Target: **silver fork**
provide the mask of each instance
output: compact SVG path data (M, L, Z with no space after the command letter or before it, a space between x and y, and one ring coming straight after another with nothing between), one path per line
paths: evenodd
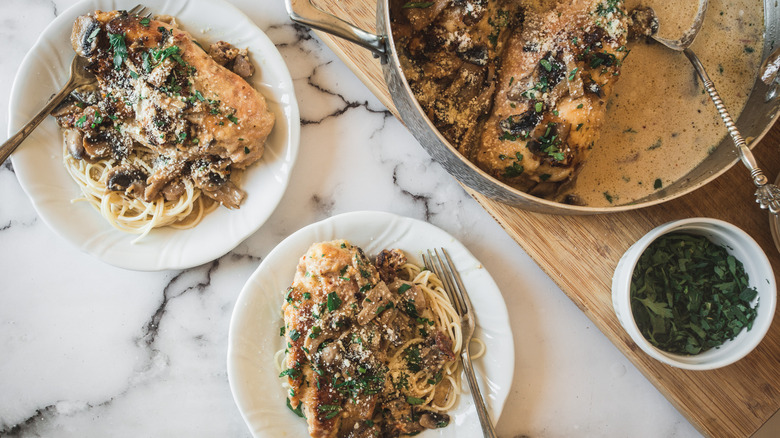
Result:
M460 357L477 411L484 437L495 438L496 434L475 376L469 346L475 330L475 324L474 311L467 292L457 271L448 253L444 248L440 248L444 256L439 255L439 250L427 250L427 255L422 255L425 267L436 274L442 281L444 288L460 318L463 339Z
M68 80L59 92L57 92L41 110L23 127L0 146L0 165L4 162L41 122L59 105L66 99L68 95L78 88L92 83L96 80L93 75L85 70L86 64L86 59L77 55L75 55L70 67L70 74ZM128 12L133 15L145 15L147 17L151 16L147 8L141 5L137 5Z

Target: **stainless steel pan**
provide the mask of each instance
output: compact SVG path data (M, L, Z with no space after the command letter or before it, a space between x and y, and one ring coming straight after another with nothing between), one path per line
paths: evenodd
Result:
M712 154L680 180L648 197L631 204L606 207L593 207L568 205L539 198L518 190L495 179L460 154L438 131L427 117L415 98L402 71L393 40L388 0L377 0L377 35L364 31L314 6L310 0L285 0L290 19L305 25L343 38L368 49L381 60L386 83L401 119L427 152L464 185L492 199L527 210L553 214L590 214L623 211L655 205L684 195L708 183L727 170L739 160L729 138L725 138ZM752 147L762 138L780 116L780 95L777 91L780 80L776 75L766 84L760 80L756 81L745 108L737 121L737 127ZM763 0L765 15L765 29L762 59L776 57L779 49L772 46L780 42L780 3L774 0ZM758 6L762 0L756 0Z

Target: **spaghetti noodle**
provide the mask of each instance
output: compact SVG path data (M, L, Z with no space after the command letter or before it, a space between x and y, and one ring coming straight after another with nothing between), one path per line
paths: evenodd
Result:
M134 243L144 237L154 228L168 226L178 229L184 229L196 226L206 214L216 209L218 205L215 201L202 195L201 190L197 188L188 180L184 180L185 191L176 201L166 201L162 195L151 201L129 196L123 192L107 190L109 175L122 163L110 158L92 161L74 158L65 145L63 149L64 165L69 174L81 189L82 196L73 200L73 202L84 201L89 202L113 226L120 231L139 234ZM148 160L143 158L143 153L134 153L122 161L131 163L135 167L149 169Z

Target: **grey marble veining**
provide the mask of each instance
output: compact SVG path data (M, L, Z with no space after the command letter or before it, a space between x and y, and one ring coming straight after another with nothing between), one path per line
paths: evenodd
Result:
M606 339L492 218L433 160L335 55L307 30L288 21L280 0L237 0L233 3L257 23L276 44L294 80L302 121L301 148L288 190L277 209L260 229L224 257L184 271L132 272L109 266L73 248L49 229L38 217L18 183L10 162L0 166L0 403L0 437L250 436L231 396L226 369L228 323L239 291L260 262L281 240L301 227L336 214L357 210L381 210L429 221L459 238L490 271L506 299L515 338L516 364L514 383L497 429L501 437L629 436L634 437L693 437L699 434ZM49 22L75 1L1 0L0 5L0 101L7 102L19 62ZM8 105L0 105L0 132L7 133Z

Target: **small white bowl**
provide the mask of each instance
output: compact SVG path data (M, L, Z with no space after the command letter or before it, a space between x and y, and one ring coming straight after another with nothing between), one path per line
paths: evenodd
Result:
M759 344L770 327L775 312L776 302L776 285L774 273L766 255L757 243L746 233L732 224L719 220L708 218L690 218L667 223L652 230L631 246L621 258L614 273L612 285L612 300L615 311L620 322L636 344L650 356L666 364L684 369L695 370L709 370L732 364L745 356ZM758 301L757 316L750 331L743 330L733 340L727 341L719 347L711 349L696 355L681 355L666 352L653 346L641 333L634 319L630 303L630 288L633 272L640 256L652 242L661 236L674 232L684 232L690 234L703 235L716 244L725 247L729 253L742 262L749 279L750 286L756 288Z

